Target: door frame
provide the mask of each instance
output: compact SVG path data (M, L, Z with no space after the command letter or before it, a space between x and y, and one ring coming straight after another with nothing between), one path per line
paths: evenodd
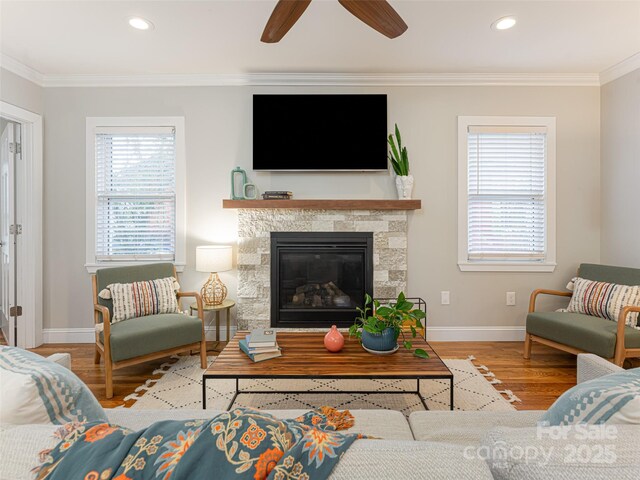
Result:
M24 327L18 336L18 346L25 348L35 348L43 343L43 283L42 279L43 271L42 243L43 227L43 123L42 116L8 103L0 101L0 116L17 123L21 124L21 158L16 162L15 170L17 178L16 189L18 208L18 216L23 228L19 239L20 245L18 252L18 281L16 285L23 311L21 318Z

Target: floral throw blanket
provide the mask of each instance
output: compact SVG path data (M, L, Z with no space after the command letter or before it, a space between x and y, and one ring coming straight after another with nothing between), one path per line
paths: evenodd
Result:
M106 423L69 424L62 428L60 434L62 441L53 449L41 453L43 464L35 469L36 479L61 480L121 480L244 479L259 480L266 479L309 480L326 479L343 454L355 440L362 437L356 434L347 434L336 431L353 426L353 418L348 411L339 412L329 407L323 407L292 420L281 420L260 411L240 408L218 415L212 419L183 421L159 421L137 432Z

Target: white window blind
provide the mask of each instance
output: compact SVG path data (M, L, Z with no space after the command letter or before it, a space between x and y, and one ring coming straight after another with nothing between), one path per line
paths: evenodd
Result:
M467 142L468 148L468 244L468 261L494 261L543 262L546 256L546 207L545 203L546 127L525 126L521 127L497 126L469 126Z
M171 127L97 127L95 135L96 185L96 261L175 260L176 242L176 156L175 129Z

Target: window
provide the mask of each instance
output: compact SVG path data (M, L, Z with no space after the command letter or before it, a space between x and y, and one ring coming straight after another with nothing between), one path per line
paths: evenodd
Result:
M555 119L550 117L459 117L459 266L462 271L553 271L555 266Z
M87 118L87 229L87 267L90 272L102 266L131 264L159 261L174 262L178 268L184 265L184 124L183 118Z

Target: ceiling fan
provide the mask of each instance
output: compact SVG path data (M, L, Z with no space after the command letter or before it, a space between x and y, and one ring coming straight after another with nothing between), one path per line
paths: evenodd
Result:
M377 31L390 38L396 38L405 32L408 27L400 16L386 0L338 0L341 5L357 18ZM312 0L279 0L274 9L264 29L261 39L263 43L276 43L280 41L297 21L310 4Z

